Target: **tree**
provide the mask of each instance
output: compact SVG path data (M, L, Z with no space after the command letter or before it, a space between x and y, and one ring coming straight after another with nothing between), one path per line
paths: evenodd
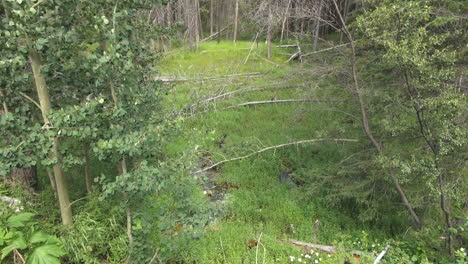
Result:
M83 1L76 5L65 1L58 4L47 2L36 3L29 1L2 1L2 18L1 35L2 55L0 63L1 70L12 75L2 75L1 82L5 89L3 93L11 106L8 114L2 116L4 139L9 139L1 144L2 152L1 174L6 174L14 167L26 167L40 163L45 166L52 166L58 195L63 223L69 226L72 222L71 205L69 201L64 172L79 160L88 160L80 147L77 151L69 150L65 153L59 142L77 142L91 145L93 154L97 155L95 145L111 133L124 137L138 137L138 133L145 133L136 126L126 126L127 130L120 127L113 127L102 134L98 128L124 121L130 124L126 113L130 113L126 105L136 105L149 103L154 106L147 113L153 115L157 109L158 100L157 85L150 77L154 55L147 50L150 38L158 34L142 21L147 18L140 15L150 8L144 1L121 1L111 6L106 3ZM39 113L24 108L17 103L22 93L41 109ZM122 107L117 108L115 112L105 107L103 103L107 98L113 98L121 103ZM107 152L107 158L114 156L134 156L128 148L120 149L113 148L119 155ZM39 104L34 100L30 80L33 80ZM93 117L100 112L104 115L102 121ZM29 71L28 62L33 70ZM27 157L22 153L28 153Z
M394 86L398 91L390 96L405 110L399 111L397 120L393 117L385 127L394 134L410 137L418 134L412 155L404 154L387 157L384 161L388 167L395 167L410 175L417 175L426 179L427 188L435 195L439 195L439 206L445 219L448 253L452 253L453 240L452 236L453 228L452 215L453 201L459 200L464 190L455 184L466 171L462 164L463 154L466 150L468 136L466 122L467 97L460 90L456 83L457 77L458 51L463 49L461 43L457 40L461 35L460 27L467 24L456 16L443 13L444 8L433 1L406 1L390 0L375 4L374 10L369 10L358 19L358 24L373 45L381 49L379 53L382 63L400 75L394 78L402 83ZM446 9L455 12L460 11L456 1L447 1Z

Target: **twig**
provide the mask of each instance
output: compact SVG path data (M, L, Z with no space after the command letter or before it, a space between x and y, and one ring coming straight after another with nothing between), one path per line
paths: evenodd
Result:
M154 262L158 257L159 252L159 248L157 249L156 249L154 254L150 261L147 263L150 264L154 263Z
M247 63L251 53L256 42L259 34L257 31L255 38L254 41L253 41L249 51L248 55L247 55L245 60L244 63L245 64Z
M257 241L256 252L256 264L258 264L258 247L261 242L261 238L263 233L261 233Z
M326 138L323 138L319 139L315 139L305 140L288 143L273 146L267 147L246 155L224 160L213 164L213 165L197 171L194 173L198 173L206 171L214 168L219 166L220 165L228 162L240 160L248 158L260 153L265 152L271 150L275 150L279 148L288 147L286 146L305 144L316 142L325 141L346 142L356 142L359 140L351 139L340 139Z
M378 264L387 252L391 246L389 245L387 245L385 249L378 255L373 263L374 264Z
M72 202L68 205L68 209L70 207L74 204L82 200L90 198L87 196L84 197L80 198Z
M33 99L27 95L22 92L19 92L20 96L21 95L30 101L34 104L40 109L41 109L41 107L39 103L38 103Z
M21 261L22 264L25 264L26 263L23 257L19 252L17 249L13 249L15 257L17 256Z
M221 248L223 255L224 263L228 263L226 261L226 257L222 241L221 237L219 237L220 241Z

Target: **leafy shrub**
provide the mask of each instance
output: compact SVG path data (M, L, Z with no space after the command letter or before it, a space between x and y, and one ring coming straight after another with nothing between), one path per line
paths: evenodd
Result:
M18 258L23 260L28 264L60 264L59 258L65 254L61 242L56 236L48 234L36 229L37 227L37 223L33 218L34 214L25 212L17 214L11 214L5 207L0 210L0 233L1 261L7 261L12 264L12 260Z

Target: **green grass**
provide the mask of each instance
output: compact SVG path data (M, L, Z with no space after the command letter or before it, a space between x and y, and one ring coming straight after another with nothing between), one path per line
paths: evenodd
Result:
M173 85L165 102L166 110L179 110L186 106L221 93L251 87L283 86L300 83L306 87L241 93L209 105L198 107L199 113L185 116L181 136L167 147L167 154L174 157L194 144L199 145L199 151L215 162L249 153L265 147L294 141L325 137L355 136L359 134L352 125L344 126L339 124L345 117L340 113L322 110L328 105L308 103L274 104L228 109L223 108L244 102L275 99L311 98L336 95L333 88L336 84L308 73L307 68L295 63L286 63L288 57L279 53L287 51L275 49L271 60L266 60L266 49L264 43L253 47L248 62L244 63L251 47L250 42L239 42L235 45L230 42L202 43L199 51L178 50L164 58L160 72L162 76L202 78L257 72L263 75L250 78L234 77L214 81L177 83ZM350 238L359 237L362 229L368 229L343 213L329 207L322 198L307 189L312 183L294 187L279 183L278 176L281 171L298 171L303 167L325 170L334 165L352 149L346 144L327 142L275 150L260 154L245 160L226 163L219 168L217 181L230 183L238 187L230 190L226 197L226 215L212 223L201 238L192 242L177 260L186 263L255 263L257 257L260 263L284 263L289 260L289 256L300 256L300 252L291 246L278 240L290 238L311 242L314 220L320 219L321 224L318 236L319 243L337 245ZM338 254L330 258L323 256L324 261L335 263L345 256ZM261 246L248 249L249 241L258 241L261 235ZM224 137L226 142L221 146L215 143Z

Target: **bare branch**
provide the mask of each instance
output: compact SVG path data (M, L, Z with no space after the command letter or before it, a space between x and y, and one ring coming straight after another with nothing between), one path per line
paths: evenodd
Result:
M18 93L30 101L40 109L41 109L41 107L39 103L38 103L32 98L25 94L21 92Z
M354 139L342 139L326 138L322 138L320 139L314 139L298 141L267 147L246 155L229 159L226 159L222 161L216 163L210 166L197 171L194 173L200 173L214 168L217 167L222 164L229 162L245 159L253 156L257 154L265 152L270 150L274 150L294 145L307 144L317 142L325 141L346 142L358 142L358 140Z
M279 104L288 103L309 102L314 102L318 103L322 102L331 103L335 103L346 102L346 100L331 100L311 99L287 99L283 100L259 101L248 102L236 105L230 106L222 109L220 110L227 109L236 108L245 106L249 106L263 104Z

